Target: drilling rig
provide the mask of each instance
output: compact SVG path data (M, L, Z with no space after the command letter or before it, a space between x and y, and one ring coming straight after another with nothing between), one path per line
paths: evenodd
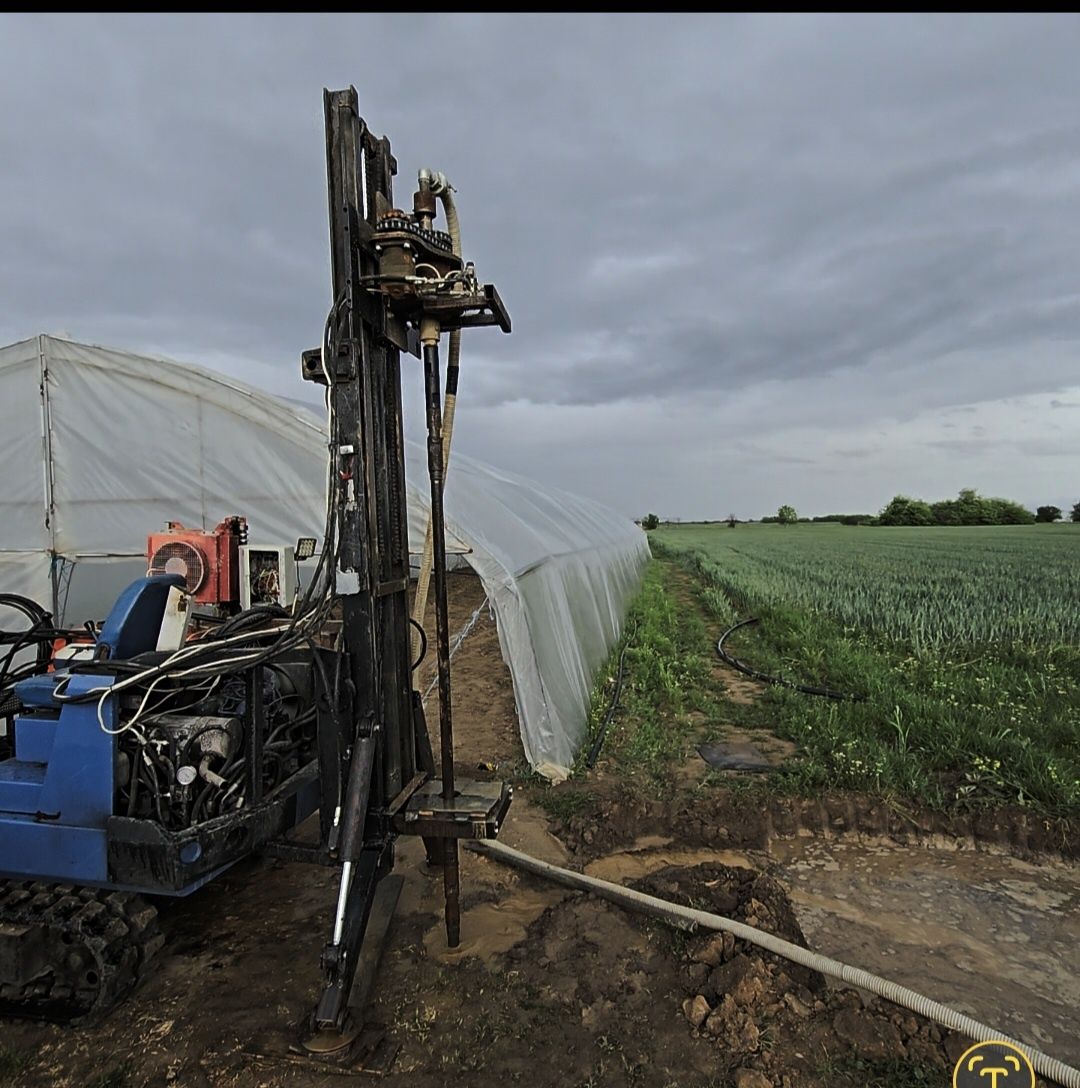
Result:
M321 959L322 985L303 1034L309 1054L341 1055L362 1036L362 1010L350 1011L359 968L378 961L362 953L371 918L392 913L395 840L403 833L422 836L429 863L442 869L447 941L456 947L459 935L458 839L495 837L511 802L508 785L455 779L443 503L445 473L441 340L475 326L510 328L510 318L494 286L481 283L450 232L437 228L439 204L452 211L448 184L440 174L421 169L410 212L395 206L391 185L397 169L388 139L374 135L360 115L355 89L324 92L332 290L320 345L301 356L302 377L325 387L328 439L326 518L316 572L290 609L253 605L196 634L175 618L192 606L182 573L152 573L124 590L83 659L53 663L9 686L5 706L12 726L0 745L0 1013L74 1022L104 1013L144 976L161 941L147 896L188 896L253 852L339 869L338 892ZM401 372L404 357L419 358L424 377L439 708L439 766L412 676L419 663L412 647ZM34 625L40 642L55 633L40 608ZM317 813L317 840L293 832ZM456 367L449 368L446 394L456 396Z

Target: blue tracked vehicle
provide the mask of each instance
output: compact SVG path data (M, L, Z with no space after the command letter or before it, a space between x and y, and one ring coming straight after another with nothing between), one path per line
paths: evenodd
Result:
M140 979L161 942L149 897L192 895L239 860L256 852L339 869L339 891L321 959L322 984L303 1035L308 1051L320 1056L352 1054L363 1038L362 1009L349 1012L359 964L370 973L365 936L374 913L383 929L397 895L390 874L398 834L422 835L430 862L443 869L448 942L459 941L457 839L495 836L511 800L505 784L455 781L442 501L443 461L440 338L465 327L494 325L510 332L509 317L494 287L479 282L452 235L434 227L440 199L451 216L449 189L441 175L421 170L411 213L394 207L391 184L397 167L387 139L373 135L357 111L356 91L324 92L333 299L319 347L302 355L301 376L326 387L329 467L325 525L315 574L291 608L252 607L176 638L176 614L194 606L185 573L151 574L125 589L82 659L52 662L49 615L23 601L30 626L6 636L0 666L0 799L0 1013L70 1021L105 1012ZM438 770L414 681L408 605L409 562L401 406L401 367L418 358L425 381L442 762ZM317 813L317 835L298 838L289 832ZM456 395L456 368L450 368L445 390Z

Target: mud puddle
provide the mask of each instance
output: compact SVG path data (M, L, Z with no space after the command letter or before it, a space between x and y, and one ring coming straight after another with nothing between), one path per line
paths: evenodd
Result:
M682 848L671 838L653 835L640 838L627 848L594 860L584 866L584 872L590 876L616 883L625 884L666 868L691 868L695 866L714 863L751 868L761 868L762 856L751 857L748 853L707 848Z
M1035 864L1009 856L864 841L804 839L774 842L770 853L680 847L672 838L653 835L587 864L585 873L618 883L630 883L669 867L682 869L717 864L767 871L786 887L800 925L812 949L905 985L1075 1064L1080 1056L1080 867L1045 860Z
M1034 864L1006 856L899 846L892 841L878 844L817 840L798 840L774 844L772 872L786 885L810 945L818 951L902 983L1044 1049L1068 1063L1080 1060L1080 867L1046 861Z
M443 889L441 873L427 869L421 842L408 839L399 851L403 866L415 874L403 892L398 911L408 914L431 914L435 920L423 935L425 953L442 963L456 963L475 956L488 967L525 937L528 928L549 908L565 897L565 890L520 876L516 871L462 848L460 857L463 903L460 945L454 949L447 948L443 917ZM520 796L514 800L499 838L502 843L556 865L566 865L568 854L559 840L548 831L546 816Z

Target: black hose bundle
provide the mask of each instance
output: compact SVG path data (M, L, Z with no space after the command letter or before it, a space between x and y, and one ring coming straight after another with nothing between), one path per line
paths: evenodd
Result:
M227 638L247 630L253 630L273 622L288 618L289 614L285 608L275 602L255 605L230 617L217 626L213 632L208 636L208 640L215 640Z
M14 697L12 691L16 682L46 671L52 656L52 644L58 633L53 627L51 614L43 607L31 599L15 594L0 594L0 609L9 609L24 615L30 623L28 627L14 631L0 631L0 648L9 647L0 660L0 707L6 706ZM21 651L36 645L36 652L33 659L18 665L14 662Z
M724 648L724 641L737 629L760 622L757 617L751 617L729 627L720 637L717 643L717 652L724 662L741 673L761 682L784 687L806 694L820 696L840 701L865 702L865 696L839 692L832 689L810 685L804 685L758 671L728 653Z

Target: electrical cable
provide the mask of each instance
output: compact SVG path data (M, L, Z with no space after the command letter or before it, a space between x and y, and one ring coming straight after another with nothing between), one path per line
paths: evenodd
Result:
M724 662L741 673L761 682L784 687L806 694L820 696L840 701L864 702L867 696L850 694L823 687L801 684L758 671L728 653L723 646L725 640L735 631L743 627L761 622L757 617L751 617L733 625L723 632L717 643L717 652Z
M277 603L267 603L254 605L230 617L217 626L207 637L209 642L236 633L250 627L255 627L269 620L280 620L289 618L289 611Z
M418 631L420 645L416 658L410 666L410 672L414 672L422 662L426 656L428 645L427 636L423 627L415 618L410 616L409 621L410 625Z

